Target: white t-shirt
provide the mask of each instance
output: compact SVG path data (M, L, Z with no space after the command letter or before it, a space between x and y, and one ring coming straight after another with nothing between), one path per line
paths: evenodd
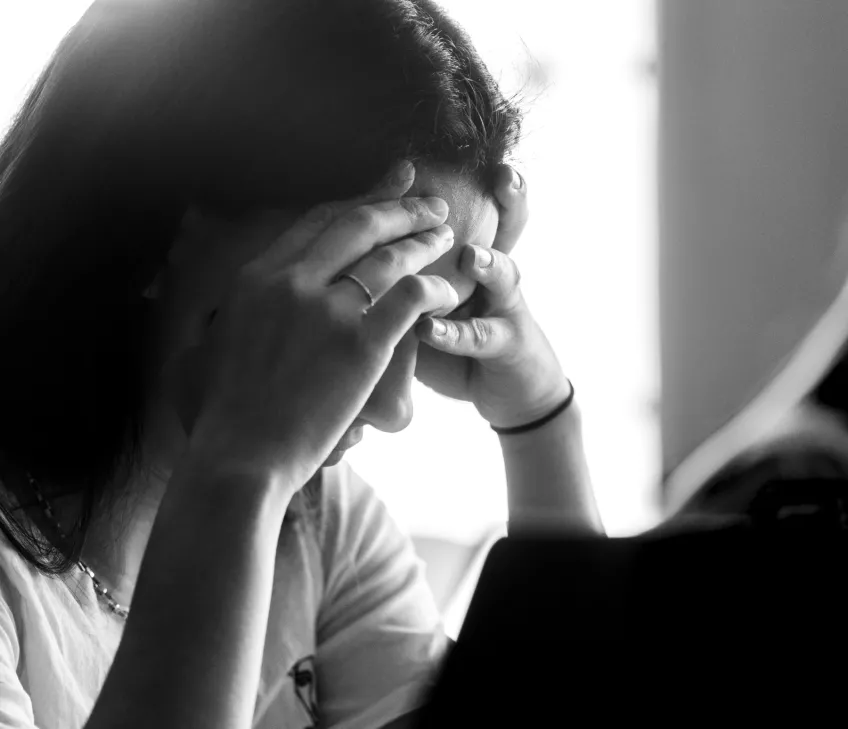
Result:
M278 546L272 600L253 726L259 729L306 729L316 724L337 729L378 728L421 705L448 646L441 617L410 538L400 530L372 489L344 461L323 470L322 525L317 531L306 517L284 526ZM0 729L76 729L85 725L118 647L125 623L97 599L90 579L79 570L56 580L43 575L21 558L0 532Z

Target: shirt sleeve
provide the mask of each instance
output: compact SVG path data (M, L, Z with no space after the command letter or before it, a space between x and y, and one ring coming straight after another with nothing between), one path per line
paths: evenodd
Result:
M423 561L418 558L410 537L402 532L375 493L344 461L325 482L323 543L325 592L318 616L316 658L317 687L321 726L336 729L376 729L421 706L448 647L443 622L431 590L425 578Z
M31 699L20 682L16 670L20 654L20 648L13 615L6 601L0 596L0 729L36 729Z

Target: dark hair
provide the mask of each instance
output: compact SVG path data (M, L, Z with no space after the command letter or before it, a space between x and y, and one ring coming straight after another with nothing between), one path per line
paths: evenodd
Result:
M97 0L63 39L24 102L0 148L0 449L14 465L85 499L70 551L45 556L1 504L0 527L18 552L46 575L69 571L82 549L92 510L109 497L107 486L120 468L141 469L142 411L149 382L143 292L162 265L189 204L225 213L241 213L266 206L304 210L322 201L351 198L372 189L400 159L432 163L470 177L491 197L497 168L519 141L522 114L515 96L506 100L464 32L431 0L189 0Z

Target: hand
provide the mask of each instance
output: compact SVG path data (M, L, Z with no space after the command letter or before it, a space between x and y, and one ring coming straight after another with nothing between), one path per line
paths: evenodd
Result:
M459 309L443 319L426 319L417 325L415 331L424 346L419 347L415 378L435 391L451 398L471 402L485 420L498 427L511 427L531 422L545 415L565 399L571 388L549 342L529 311L519 286L521 277L516 265L508 254L515 247L529 217L526 184L517 175L521 188L512 187L512 169L504 164L500 170L495 192L502 211L492 251L469 245L461 257L461 268L479 284L472 298ZM444 335L434 335L434 325L437 321L447 326ZM475 253L481 254L485 268L475 264Z
M278 473L305 483L324 462L363 407L389 363L398 342L426 312L448 312L458 304L458 294L442 276L415 275L453 246L453 231L444 224L448 206L440 199L401 198L413 183L414 169L367 198L318 206L297 221L260 254L239 268L222 302L213 302L218 313L204 331L201 343L183 350L166 366L181 386L172 389L192 397L172 399L194 447L235 461L239 467ZM348 279L338 279L339 272L363 273L358 266L369 268L368 284L377 301L366 313L363 289ZM237 245L238 228L229 228L230 246ZM442 209L434 208L430 202L443 202Z

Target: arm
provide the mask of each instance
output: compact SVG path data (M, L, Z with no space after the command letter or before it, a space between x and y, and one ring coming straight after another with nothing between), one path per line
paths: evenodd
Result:
M140 571L131 613L113 664L85 729L139 729L154 726L164 729L245 729L252 724L270 604L276 545L292 489L265 476L239 474L216 467L216 460L188 456L177 467L161 504Z
M466 246L472 250L461 256L461 268L478 285L473 297L439 321L447 328L438 335L432 323L420 323L415 332L427 346L419 348L415 377L426 386L447 397L471 402L486 422L503 427L531 422L551 411L568 394L570 385L549 340L531 313L520 288L521 275L514 260L509 257L528 220L527 190L522 177L507 165L501 165L495 186L499 218L492 247ZM539 428L521 434L499 435L507 479L510 531L569 528L601 534L605 533L594 498L582 443L581 420L578 406L573 401L563 413Z
M595 500L583 446L581 417L577 402L572 402L568 409L540 428L523 433L499 436L506 471L510 533L566 528L605 534Z
M581 418L576 402L572 402L568 409L548 423L535 430L513 435L499 436L506 470L509 508L509 534L552 528L566 527L605 534L595 500L583 447ZM424 708L403 715L383 726L379 729L413 729L421 720ZM448 640L448 653L453 642Z

